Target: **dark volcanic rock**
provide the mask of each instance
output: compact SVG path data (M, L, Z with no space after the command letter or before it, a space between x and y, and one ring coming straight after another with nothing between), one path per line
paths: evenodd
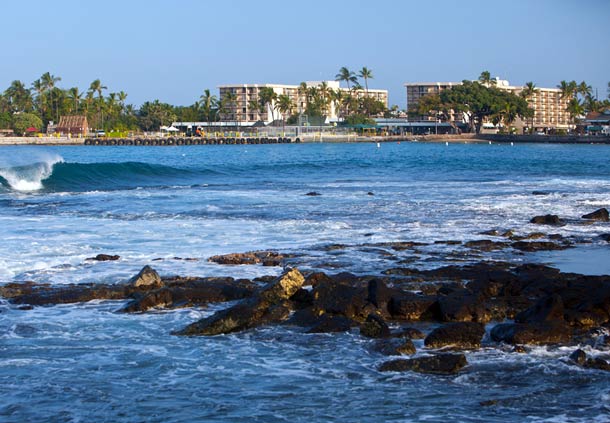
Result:
M160 277L158 273L152 268L147 265L142 268L138 274L130 279L128 283L131 286L135 288L159 288L163 286L163 282Z
M583 367L591 369L601 370L606 371L610 371L610 363L603 359L598 357L594 357L596 358L588 358L585 362L583 366Z
M365 322L360 325L360 335L371 338L385 338L390 336L390 330L388 326L384 320L380 317L370 313Z
M312 191L307 193L304 195L309 196L318 196L323 195L318 192Z
M497 342L504 342L510 344L530 344L539 345L561 343L566 343L570 341L572 336L571 329L565 324L557 322L544 322L542 323L505 323L496 325L491 331L491 338Z
M570 360L574 362L576 364L581 366L585 364L587 357L586 353L581 349L577 349L569 356Z
M121 285L88 284L68 285L53 287L47 284L38 284L31 282L23 283L10 283L0 287L0 296L6 298L13 304L45 305L62 304L85 302L97 299L124 299L127 295L125 291L125 286Z
M272 251L253 251L255 252L238 253L234 253L209 257L208 261L226 265L249 265L262 264L265 266L280 266L286 257L278 252Z
M353 321L343 316L332 315L324 314L319 317L317 323L310 329L306 333L312 334L317 333L329 333L346 332L350 331L351 327L354 323Z
M442 295L438 297L438 316L441 321L450 322L489 322L491 319L491 314L486 308L482 297L471 293L470 291L464 289L454 291L446 295Z
M601 208L591 213L583 215L582 218L584 219L588 219L606 222L610 221L609 211L605 208Z
M418 329L410 327L406 327L408 328L403 328L399 331L391 335L398 338L420 339L424 339L425 338L425 334L421 331Z
M175 333L179 335L214 335L234 332L252 328L268 322L282 320L289 315L285 312L286 307L283 303L298 291L305 280L297 269L291 269L283 274L274 282L268 284L259 291L254 296L226 309L220 311L207 318L198 321ZM279 307L282 313L275 313ZM274 316L279 316L275 320Z
M530 223L557 226L561 226L565 225L565 222L556 215L547 214L549 215L537 216L536 216L530 220Z
M557 294L553 294L538 301L535 305L516 315L515 322L520 323L536 323L554 321L564 322L564 305L561 296Z
M521 251L530 252L538 251L542 251L563 250L569 248L567 245L559 244L553 242L545 241L533 241L529 242L523 241L518 241L511 244L512 247Z
M416 349L413 343L410 339L399 339L395 338L393 339L384 339L377 341L373 348L373 350L378 352L384 355L412 355L416 353Z
M115 261L120 259L120 255L118 255L99 254L94 257L88 258L85 260L96 261Z
M438 305L436 296L426 295L420 295L409 293L404 293L400 295L392 298L389 304L389 311L394 319L411 320L420 320L433 319L438 311Z
M196 305L202 306L210 303L232 301L246 298L252 295L255 290L255 285L247 281L236 281L232 278L213 278L208 278L179 280L167 283L168 286L139 295L132 301L119 311L124 312L143 312L152 308L167 307L175 308Z
M489 251L500 250L505 248L509 245L505 242L497 242L489 240L477 240L473 241L469 241L463 244L465 247L483 251Z
M381 365L379 370L383 372L390 371L400 372L409 371L413 371L421 373L426 373L446 375L458 373L462 368L468 364L464 354L439 354L437 355L413 358L411 359L399 359L386 362Z
M425 338L424 345L431 348L451 347L461 349L476 349L480 348L481 340L485 333L485 328L483 324L471 322L459 322L457 323L450 323L435 329Z
M367 289L363 287L339 282L333 279L328 281L321 281L316 285L312 291L314 312L319 315L327 313L332 314L341 315L350 319L363 321L371 310L366 309L368 304L367 297Z

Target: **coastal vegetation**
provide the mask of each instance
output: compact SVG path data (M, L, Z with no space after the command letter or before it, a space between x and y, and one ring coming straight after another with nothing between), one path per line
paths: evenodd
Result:
M85 92L78 87L60 88L61 77L46 72L29 85L19 80L13 81L0 95L0 129L11 129L19 135L32 128L41 131L52 122L57 123L61 115L85 115L91 128L109 131L153 131L177 121L221 122L238 122L240 114L235 113L236 95L229 92L220 99L205 88L197 101L187 106L177 106L157 100L147 101L138 107L127 103L128 94L123 91L112 91L99 79L93 80ZM334 79L346 84L347 88L333 89L325 82L309 86L305 81L299 85L298 94L303 101L296 103L289 95L277 95L272 88L262 88L259 98L247 104L249 109L261 113L270 109L272 120L277 125L276 116L281 116L281 124L297 124L305 120L310 123L321 122L333 111L347 125L375 124L371 117L396 117L400 112L398 106L388 107L369 93L369 81L374 79L373 71L364 65L357 73L345 67L340 68ZM460 85L439 93L422 97L416 110L408 110L411 116L427 116L441 122L451 121L451 113L465 113L471 131L478 132L484 121L502 125L507 129L518 117L533 127L533 112L527 102L538 90L533 82L528 82L519 96L498 88L489 71L483 71L477 81L465 81ZM591 86L584 81L580 82L563 80L557 85L563 98L568 98L567 111L574 122L589 112L610 109L610 82L608 86L608 99L599 100L593 93Z
M408 111L411 116L427 116L442 122L451 121L451 114L460 113L467 117L467 121L470 131L479 132L484 122L490 122L496 125L500 124L506 131L517 118L522 119L532 131L534 111L527 102L539 91L534 82L527 82L520 93L516 94L497 87L497 82L488 71L483 71L476 81L464 80L461 84L442 91L440 93L423 96L418 103L417 109ZM570 114L571 120L575 122L587 113L601 111L610 108L610 99L599 100L593 95L591 86L584 81L579 84L574 81L569 82L561 81L557 88L561 89L561 98L569 99L566 110Z

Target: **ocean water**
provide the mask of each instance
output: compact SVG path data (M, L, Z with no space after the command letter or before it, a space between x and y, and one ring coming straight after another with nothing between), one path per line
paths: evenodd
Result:
M610 232L608 223L581 224L580 216L602 207L610 208L610 145L549 145L429 144L404 142L381 144L313 144L234 146L131 147L2 147L0 153L0 283L30 281L60 284L91 282L120 283L149 263L163 275L256 277L281 274L281 267L223 266L206 261L211 255L268 248L297 254L299 268L373 275L397 264L363 246L395 241L417 241L432 244L411 257L409 266L434 267L456 262L448 246L433 241L485 239L481 231L511 229L524 235L541 229L528 223L533 215L552 213L567 219L567 225L551 230L580 242L574 250L544 255L526 255L504 250L482 255L478 258L516 262L538 260L571 271L593 251L598 259L577 268L580 273L610 274L610 245L598 235ZM610 422L610 374L568 365L567 357L574 348L540 347L527 354L514 354L492 345L466 355L470 365L456 377L379 373L375 368L387 358L371 351L371 342L354 333L335 335L305 335L301 329L286 327L263 328L229 336L185 338L169 334L225 305L125 315L116 313L123 301L95 301L88 303L21 310L0 301L0 421L123 422L289 422L530 421ZM116 262L94 262L85 260L100 253L121 255ZM591 354L608 354L607 347L583 347ZM332 254L324 247L342 243L348 247Z

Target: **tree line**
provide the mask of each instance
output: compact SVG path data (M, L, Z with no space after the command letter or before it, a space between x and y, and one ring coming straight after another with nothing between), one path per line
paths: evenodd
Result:
M527 82L519 94L498 88L488 71L483 71L477 81L464 80L462 84L443 90L436 94L431 94L421 97L415 110L409 110L410 115L428 116L441 121L451 121L451 114L463 114L467 119L467 123L470 131L479 132L484 122L490 122L496 125L503 124L505 128L510 128L511 124L518 118L523 119L530 131L533 130L534 109L530 107L529 101L539 90L533 82ZM566 112L570 115L572 122L589 112L596 111L602 111L610 108L610 83L608 83L608 98L600 101L593 96L592 87L583 81L579 84L574 81L568 82L562 80L557 87L561 90L560 98L567 100Z
M205 89L199 99L189 106L177 106L155 100L144 102L139 108L127 102L128 94L123 91L113 92L99 79L92 81L86 91L81 91L78 87L60 88L61 77L46 72L29 85L17 79L0 94L0 129L11 129L23 134L27 128L32 127L41 130L51 122L58 123L60 116L73 115L85 115L91 128L105 130L128 131L152 131L176 121L201 122L236 121L235 111L236 95L230 92L221 99ZM299 87L299 93L305 100L305 108L298 107L289 95L278 95L270 88L262 89L258 99L248 107L261 113L269 106L273 113L280 112L285 122L296 123L299 114L306 114L311 117L326 116L333 101L340 116L351 122L365 121L386 111L385 104L358 94L368 90L368 81L373 78L372 71L364 66L358 75L364 80L365 88L359 84L356 74L343 67L337 75L337 79L348 83L349 92L330 89L327 83L309 87L303 82Z

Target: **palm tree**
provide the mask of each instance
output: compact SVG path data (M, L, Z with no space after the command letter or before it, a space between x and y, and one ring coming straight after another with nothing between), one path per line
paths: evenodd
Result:
M74 113L78 113L78 108L80 101L82 98L82 93L80 92L78 87L73 87L68 90L68 93L69 97L74 103L74 107L73 111Z
M580 102L577 98L573 97L568 104L567 111L570 115L571 119L574 121L579 116L583 115L584 111L584 108Z
M41 80L42 79L37 79L32 83L32 87L36 94L36 99L38 103L38 110L40 114L40 116L44 119L45 110L44 109L44 99L45 87Z
M288 94L282 94L277 97L277 107L282 115L282 130L284 133L285 127L285 120L286 116L291 114L294 107L294 103Z
M276 121L275 120L275 113L274 115L275 107L274 103L277 99L277 95L274 90L270 87L262 87L259 92L259 100L260 104L267 107L271 110L272 118L272 122Z
M61 81L61 78L50 74L51 73L47 72L42 75L40 79L46 91L50 92L50 101L53 109L53 91L57 82ZM58 113L57 104L55 104L55 111L57 115ZM56 123L59 119L58 115L55 117L57 118Z
M229 115L228 118L235 117L235 110L236 106L237 96L233 91L227 91L224 95L221 101L221 108L223 109L224 113Z
M14 80L11 84L5 91L5 96L7 100L10 105L12 112L28 112L32 110L33 106L33 101L31 93L29 89L25 88L25 85L20 80Z
M104 125L103 118L103 113L102 106L103 100L102 91L108 88L102 84L100 80L101 79L95 79L90 85L89 92L98 94L98 113L100 114L101 118L101 128L102 130Z
M205 89L203 94L200 96L201 104L206 121L209 123L209 121L212 109L214 107L217 105L217 100L216 96L212 95L209 89Z
M335 80L338 81L345 81L347 84L349 90L350 88L350 82L353 83L357 83L357 79L354 72L350 71L347 67L344 67L340 68L339 73L335 76Z
M540 91L536 88L536 85L532 82L527 82L524 87L520 94L524 99L528 101L528 103L533 103L532 97L537 93ZM531 118L530 133L533 126L533 124L534 116L532 116Z
M256 113L257 119L255 120L259 120L258 115L263 113L263 108L259 101L255 99L250 99L247 106L249 111L253 111Z
M358 76L364 79L367 97L368 97L368 80L374 78L371 70L366 67L363 67L360 71Z
M577 92L582 95L583 99L585 99L592 94L592 87L589 85L584 81L582 81L577 87Z
M568 82L564 80L562 80L558 86L557 84L557 88L561 90L560 98L564 99L572 98L575 93L576 85L575 81Z
M496 84L496 80L491 78L491 75L489 71L482 71L478 79L481 84L487 86L494 85Z

